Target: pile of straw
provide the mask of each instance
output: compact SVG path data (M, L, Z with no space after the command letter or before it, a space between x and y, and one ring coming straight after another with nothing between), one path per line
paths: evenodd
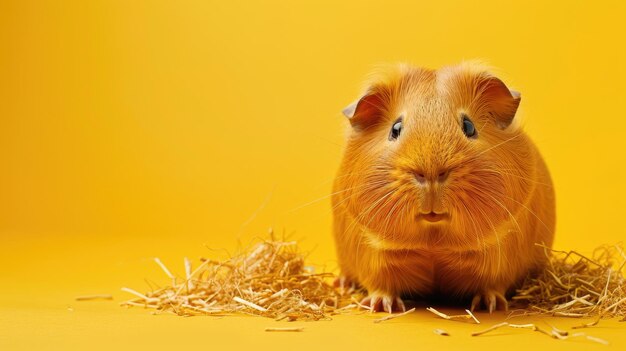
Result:
M540 274L528 277L512 299L514 305L521 305L524 309L512 312L518 315L543 314L547 315L571 317L594 317L599 318L622 317L622 321L626 320L626 285L622 270L626 263L626 256L620 246L603 246L596 249L590 257L581 254L575 251L562 251L554 250L542 245L537 245L543 247L548 258L548 263Z
M304 265L304 256L298 252L296 242L290 242L270 240L260 243L247 253L222 261L203 259L201 264L192 272L190 261L185 259L186 279L177 279L158 259L154 259L172 280L172 285L157 290L144 295L134 290L126 288L121 289L137 296L138 298L121 303L126 306L140 306L154 309L158 312L171 312L182 316L205 315L221 315L239 312L273 318L277 320L321 320L337 312L341 297L327 281L333 274L315 274Z
M315 274L304 262L304 255L298 251L297 242L277 241L273 239L262 242L243 254L221 261L202 259L202 263L193 271L189 260L185 259L185 279L176 278L159 259L154 259L172 281L172 285L144 294L128 288L121 289L138 297L121 304L125 306L140 306L153 309L158 313L169 312L184 316L203 315L224 315L238 312L291 321L328 319L333 314L352 311L360 307L368 309L357 302L362 290L340 292L327 282L335 276L330 273ZM513 311L510 316L531 315L539 314L572 317L597 317L596 323L600 318L621 317L626 321L626 285L622 270L626 264L626 256L619 246L604 246L596 249L589 258L575 251L558 251L539 244L544 249L548 259L544 270L537 275L528 276L511 300L512 306L522 308Z

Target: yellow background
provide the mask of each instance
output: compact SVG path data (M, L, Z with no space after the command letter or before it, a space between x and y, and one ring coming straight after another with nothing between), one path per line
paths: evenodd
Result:
M341 154L346 124L339 111L359 94L363 78L376 63L404 61L434 68L477 57L493 65L508 85L522 92L523 100L518 115L543 154L553 175L557 196L558 220L555 247L588 252L597 245L621 241L625 236L626 184L626 50L624 44L626 7L622 1L378 1L219 1L4 1L0 3L0 346L23 348L36 345L65 347L169 346L184 342L259 345L316 345L404 346L485 348L517 345L516 339L556 348L596 347L584 342L559 343L537 335L507 332L510 336L468 339L469 327L445 324L424 313L383 325L375 325L366 317L341 318L332 322L306 324L307 334L269 336L261 331L271 320L235 317L231 319L154 317L141 310L124 311L115 304L128 296L118 290L127 285L142 291L149 288L143 279L166 283L151 257L158 256L176 273L182 272L182 257L225 257L225 251L210 251L203 245L232 251L272 228L292 234L310 254L310 261L332 271L336 266L330 229L331 217L328 194ZM623 324L614 324L594 332L624 347ZM117 302L76 303L74 295L111 292ZM458 330L464 337L444 339L431 333L434 326Z

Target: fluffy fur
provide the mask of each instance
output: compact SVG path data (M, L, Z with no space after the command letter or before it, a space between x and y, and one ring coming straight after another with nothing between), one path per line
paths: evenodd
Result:
M378 310L404 309L401 297L408 294L426 296L435 294L457 299L472 298L472 309L482 300L491 312L496 306L506 308L506 293L524 276L544 263L544 256L534 243L552 244L555 224L554 193L549 173L536 147L513 119L520 100L519 94L510 90L480 64L470 62L435 70L400 65L388 67L373 75L364 96L354 105L346 109L351 126L343 159L334 183L333 198L334 234L343 282L359 283L368 290L369 296L363 302ZM462 131L463 115L469 117L476 127L477 137L468 139ZM403 128L398 140L388 140L390 128L401 115L403 119ZM433 223L423 219L423 213L444 213L447 219ZM416 174L428 181L419 183Z

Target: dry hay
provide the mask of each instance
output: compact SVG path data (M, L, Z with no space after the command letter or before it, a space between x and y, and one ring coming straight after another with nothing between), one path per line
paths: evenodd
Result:
M126 288L121 289L137 296L138 298L121 303L125 306L141 306L154 309L158 312L171 312L183 316L206 315L221 315L239 312L273 318L277 320L320 320L342 311L338 306L342 298L328 282L333 275L329 273L314 274L304 263L304 255L298 252L296 242L269 240L260 243L247 253L222 261L203 259L201 264L192 272L190 260L185 259L186 279L177 279L160 260L154 259L172 280L172 285L145 294Z
M158 258L154 260L172 281L172 285L144 294L128 288L121 289L138 297L121 304L125 306L140 306L153 309L158 313L169 312L183 316L243 313L290 321L327 319L334 314L369 308L360 304L357 297L364 291L352 291L344 294L333 287L328 281L335 276L330 273L314 273L311 268L305 266L304 257L294 241L277 241L273 239L262 242L242 254L223 261L206 259L193 271L189 260L185 259L185 279L176 278ZM528 277L517 291L511 302L513 307L522 307L512 312L510 316L531 315L538 314L573 317L597 317L594 322L582 324L581 328L594 326L600 318L619 317L626 319L626 287L622 273L626 261L626 257L620 246L604 246L596 249L589 258L575 251L559 251L543 246L548 259L546 267L540 274ZM469 311L467 315L446 317L452 318L477 320ZM444 318L443 314L430 311Z
M484 330L471 333L471 336L480 336L482 335L503 327L508 327L516 329L525 329L537 332L555 339L566 340L573 338L585 338L588 340L605 345L609 345L609 342L603 339L580 332L574 333L559 329L553 326L552 326L550 331L541 328L534 323L524 324L512 324L507 322L503 322L494 325Z
M513 311L512 316L539 314L567 317L592 317L601 318L622 317L622 321L626 320L626 288L625 281L622 271L626 263L626 256L619 245L609 246L602 246L594 250L590 257L584 255L575 251L562 251L554 250L542 245L537 245L544 248L548 260L546 266L540 274L528 277L512 298L513 305L520 305L524 309ZM584 326L592 326L593 322Z

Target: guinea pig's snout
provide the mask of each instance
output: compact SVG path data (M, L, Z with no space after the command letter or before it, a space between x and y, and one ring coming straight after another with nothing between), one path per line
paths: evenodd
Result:
M439 169L434 172L427 172L420 170L414 171L414 176L417 181L420 185L428 185L428 183L433 183L437 182L442 183L447 179L450 172L446 169Z
M426 221L432 223L437 223L445 222L451 217L442 200L443 192L441 187L436 185L442 185L449 178L450 170L442 167L436 168L434 167L429 169L421 169L417 168L412 171L419 187L423 189L419 198L418 212L417 219Z

